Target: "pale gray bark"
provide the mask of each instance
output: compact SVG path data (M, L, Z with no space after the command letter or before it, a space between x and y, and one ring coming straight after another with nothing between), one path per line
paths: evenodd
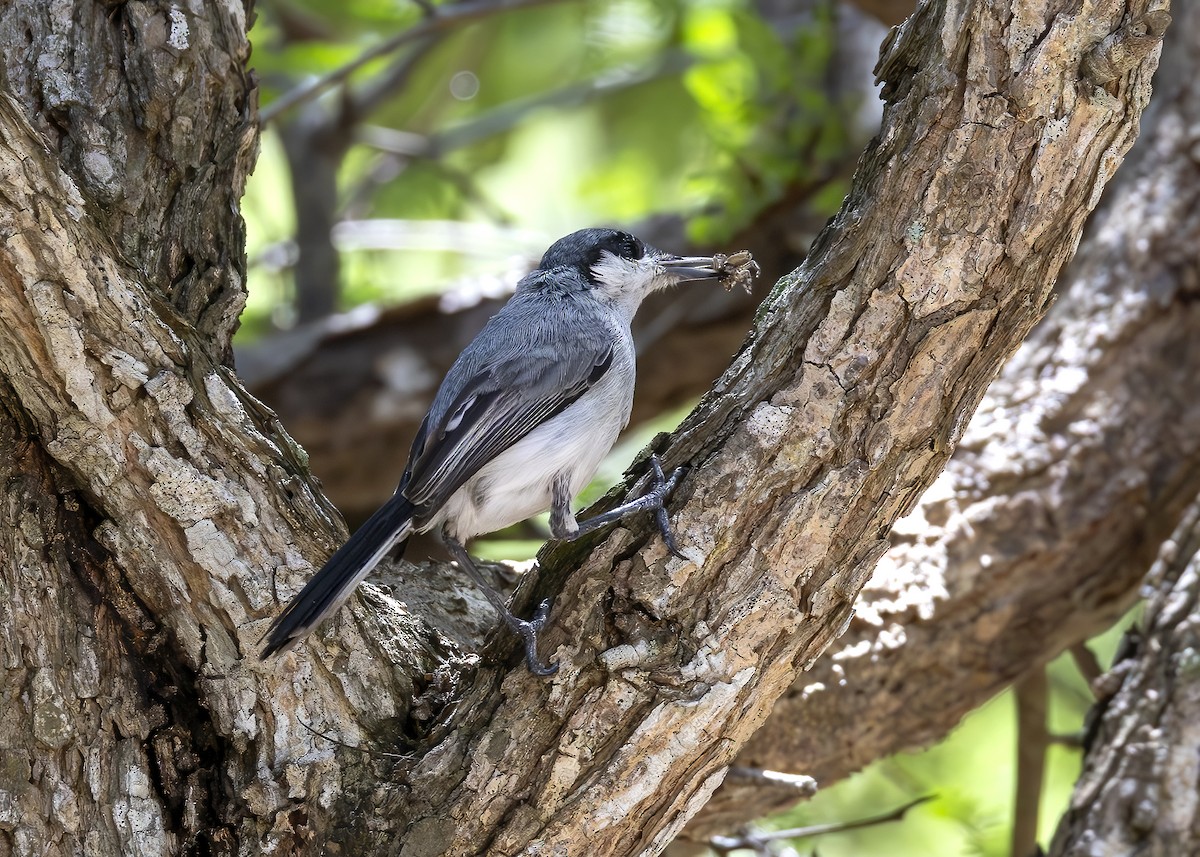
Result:
M5 357L0 392L0 475L5 491L0 516L0 693L7 702L0 728L0 854L164 854L192 848L227 854L241 833L245 809L225 779L228 737L210 725L196 671L180 657L170 625L146 598L162 585L146 547L156 539L174 539L143 505L120 525L99 511L95 491L139 507L153 480L90 487L63 460L95 443L93 461L114 484L122 482L122 458L105 456L126 441L163 466L185 448L162 449L174 431L124 435L96 409L106 398L123 409L147 408L155 425L188 423L187 370L226 359L244 297L243 223L236 207L256 148L255 92L245 71L247 9L239 2L167 6L142 2L103 4L11 0L0 13L0 235L0 299ZM163 330L155 374L134 356L162 315L186 334L187 346ZM47 370L41 393L23 402L7 375ZM35 321L12 302L18 294L35 295L47 313ZM124 534L138 561L119 561L105 543ZM45 395L72 409L47 432ZM83 352L103 354L104 369L93 374L79 358ZM37 362L53 360L58 368L35 370L12 349ZM123 313L107 315L106 300L123 305ZM124 278L138 283L132 296Z

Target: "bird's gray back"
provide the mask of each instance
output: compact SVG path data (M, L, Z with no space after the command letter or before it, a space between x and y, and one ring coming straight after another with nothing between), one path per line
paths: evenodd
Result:
M431 524L443 504L488 463L594 390L613 403L605 422L625 424L633 394L633 348L627 320L572 276L553 276L540 272L523 281L523 286L458 357L442 384L416 438L400 490L416 507L414 518L419 528Z
M552 289L529 289L518 291L457 358L438 390L429 412L429 425L438 425L465 387L487 374L498 389L522 390L523 397L536 399L572 385L587 375L618 334L614 329L612 314L599 302L586 293L572 298Z

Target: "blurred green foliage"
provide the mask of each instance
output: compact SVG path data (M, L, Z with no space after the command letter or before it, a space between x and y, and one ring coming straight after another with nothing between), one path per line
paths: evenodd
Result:
M320 119L353 138L340 158L335 219L359 225L368 220L393 233L376 242L339 240L341 308L367 301L400 301L442 288L455 279L511 270L515 259L533 260L550 241L578 227L603 223L631 224L655 214L683 214L694 242L717 245L827 160L847 154L843 118L823 87L834 42L830 0L797 3L785 25L765 19L747 0L558 0L441 29L432 42L416 41L368 62L349 76L346 88L332 87L315 99L272 116L264 130L262 152L246 195L250 293L242 337L291 323L292 275L296 259L290 183L312 178L289 175L279 135L291 123ZM263 111L295 87L345 66L372 47L426 20L419 5L401 0L262 0L251 37ZM492 231L493 241L472 241L409 234L418 223L469 224ZM360 115L345 115L345 106L407 62L401 83ZM841 197L840 189L823 200L830 215Z
M922 795L933 795L935 799L911 810L902 820L851 831L791 841L792 853L825 857L1009 857L1017 742L1014 693L1009 689L966 717L945 740L922 752L904 753L876 762L858 774L819 792L814 799L762 825L764 829L781 829L857 819L880 814ZM1063 654L1048 666L1049 709L1048 728L1051 734L1067 736L1079 733L1092 701L1091 692L1068 654ZM1082 752L1077 748L1054 744L1049 748L1039 818L1039 841L1046 848L1067 805L1080 770ZM1102 665L1110 664L1124 632L1141 612L1136 607L1119 623L1088 643ZM735 857L749 857L751 851L734 851Z

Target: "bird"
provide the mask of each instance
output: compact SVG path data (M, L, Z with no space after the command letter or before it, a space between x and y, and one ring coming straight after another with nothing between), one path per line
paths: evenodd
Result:
M681 282L729 278L723 257L688 257L662 252L623 230L590 227L565 236L549 246L536 269L521 279L510 299L460 354L443 380L415 438L397 490L326 562L268 627L262 660L292 648L338 609L361 582L388 554L399 555L411 535L432 531L524 644L527 667L535 675L550 676L559 668L538 659L537 636L547 621L551 601L542 601L529 621L511 614L504 598L485 582L464 546L468 540L512 525L548 510L551 536L569 540L631 515L653 512L667 548L679 556L664 503L683 473L681 468L666 476L656 456L651 458L652 479L646 495L582 522L571 511L572 500L590 481L629 420L634 396L635 352L630 323L646 295Z

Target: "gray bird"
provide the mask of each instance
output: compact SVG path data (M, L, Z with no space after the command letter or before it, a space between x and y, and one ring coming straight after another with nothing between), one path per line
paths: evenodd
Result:
M332 614L385 556L400 549L412 534L435 531L457 562L482 590L509 627L523 639L528 669L539 675L553 674L558 665L543 665L537 658L537 636L550 612L547 599L528 622L511 614L502 596L485 583L463 545L467 540L509 526L549 509L551 533L557 539L572 539L631 514L653 510L668 548L678 555L663 503L681 473L666 478L657 459L652 459L654 485L645 496L589 520L575 521L570 501L587 484L629 420L634 393L635 355L630 323L641 302L651 292L683 281L715 279L729 273L715 267L713 257L688 258L662 253L624 231L585 228L552 244L537 269L521 280L513 296L457 358L442 383L412 445L408 463L396 492L324 565L269 627L263 659L291 647Z

